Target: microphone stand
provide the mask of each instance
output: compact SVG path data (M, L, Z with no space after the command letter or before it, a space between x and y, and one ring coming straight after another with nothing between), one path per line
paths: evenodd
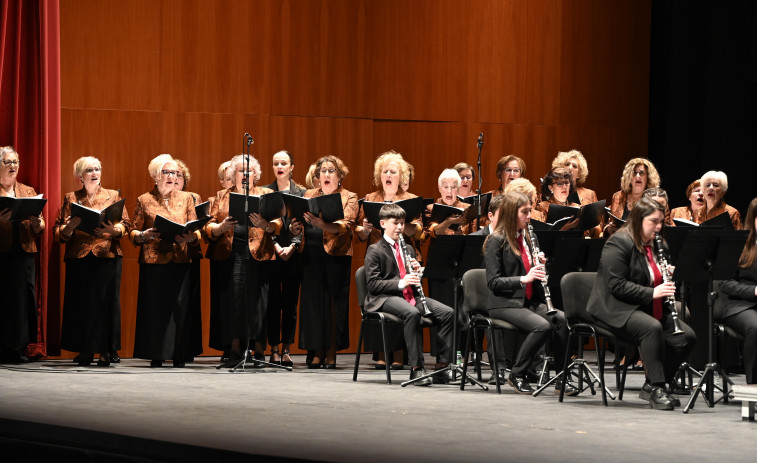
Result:
M481 197L482 192L481 188L482 184L481 169L481 155L484 142L483 138L484 138L483 132L479 134L477 142L478 153L477 168L478 187L477 192L477 200L476 200L478 211L477 209L476 230L477 232L480 228L480 222L483 211L482 212Z
M244 171L244 175L242 180L244 192L245 242L249 242L249 226L247 223L249 219L250 169L250 155L251 145L254 144L254 140L249 133L245 133L243 137ZM215 368L220 369L226 367L232 367L230 372L234 372L238 369L246 371L245 367L247 362L247 358L250 348L251 335L249 327L248 288L245 284L243 300L243 306L247 315L244 317L246 329L246 336L244 352L241 359L236 359L225 362ZM291 371L292 367L274 364L259 360L252 360L255 366L260 365L282 368ZM250 256L245 258L248 262L243 267L243 281L248 281L249 262Z

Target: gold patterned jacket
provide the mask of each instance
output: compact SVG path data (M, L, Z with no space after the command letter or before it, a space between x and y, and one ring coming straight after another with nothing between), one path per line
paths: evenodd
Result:
M212 225L221 223L229 214L229 204L231 189L218 191L216 198L213 202L210 214L212 218L205 227L205 234L210 242L205 256L213 260L224 260L231 256L234 230L230 229L223 234L214 239L211 232ZM282 221L279 217L269 223L275 228L271 234L258 227L248 227L249 233L249 249L253 258L259 261L274 260L276 255L272 236L280 233ZM256 186L250 189L250 195L261 195L274 192L268 188Z
M165 201L161 196L156 186L153 190L138 197L130 234L130 238L135 245L141 246L139 258L140 263L156 264L177 263L189 263L188 243L169 242L161 239L156 239L138 243L135 241L141 232L154 227L156 216L160 215L172 221L182 224L196 219L196 214L194 208L194 200L189 193L181 191L171 191ZM198 229L194 234L198 240L202 236Z
M114 258L123 254L120 244L120 238L127 235L129 228L129 220L126 208L123 209L121 221L113 225L121 231L121 236L114 238L109 238L94 236L76 229L67 240L59 231L71 213L71 204L75 203L93 209L102 210L114 203L121 200L118 190L109 190L101 187L91 201L87 197L86 189L82 188L78 191L66 193L64 197L62 206L54 226L54 238L60 243L65 243L65 259L86 257L90 252L95 256L101 258Z
M738 210L728 205L721 199L715 206L715 207L708 211L706 202L694 215L694 221L699 224L700 224L721 214L727 212L731 220L735 230L741 230L741 223L740 214Z
M44 218L42 219L40 233L35 233L29 220L24 220L19 223L19 239L21 247L27 253L37 253L36 238L44 232L45 224ZM13 224L10 222L0 223L0 252L4 252L9 250L13 243ZM16 182L13 187L15 197L31 197L38 195L32 187ZM0 185L0 196L10 196L4 188Z
M334 222L340 228L336 234L323 231L323 246L326 253L336 256L353 256L352 243L353 229L357 219L359 206L357 194L349 191L340 186L334 191L340 194L345 218ZM324 195L323 191L319 188L307 190L304 194L304 198L311 198ZM303 233L303 240L300 249L300 253L305 247L305 238Z

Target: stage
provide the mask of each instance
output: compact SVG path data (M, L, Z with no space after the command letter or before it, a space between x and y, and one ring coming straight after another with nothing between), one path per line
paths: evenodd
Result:
M369 355L364 356L357 383L352 381L353 355L339 356L337 370L306 370L303 356L295 356L295 371L266 369L234 374L214 368L217 358L202 358L182 369L150 369L148 361L129 359L109 368L80 367L68 360L44 360L26 365L0 365L0 446L5 456L19 454L69 458L78 461L208 461L222 457L259 457L269 461L410 462L469 461L609 461L616 462L661 461L754 461L757 454L756 422L741 422L740 401L708 408L700 396L693 411L655 411L637 396L644 377L640 372L629 373L624 400L603 408L600 395L593 396L587 391L560 404L551 387L538 397L518 395L506 384L501 395L469 386L462 392L457 386L399 387L410 371L393 371L393 385L385 384L385 372L374 370ZM607 380L614 394L615 375L608 364ZM735 384L744 384L744 375L734 375ZM689 396L680 397L684 406Z

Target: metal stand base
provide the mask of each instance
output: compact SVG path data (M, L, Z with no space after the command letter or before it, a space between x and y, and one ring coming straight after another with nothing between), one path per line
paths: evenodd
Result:
M702 394L708 407L712 408L718 401L723 400L723 404L728 404L729 394L728 385L734 386L733 381L726 375L721 367L716 363L708 363L703 374L695 388L695 390L682 413L687 413L694 405L698 396ZM723 387L721 388L714 384L714 373L717 372L723 380ZM721 398L716 401L714 398L715 389L717 389L723 394ZM703 386L707 389L703 391Z
M472 384L476 385L485 391L488 391L488 386L478 381L468 374L466 373L463 377L463 365L458 365L450 364L448 366L419 377L401 383L402 387L412 384L420 380L437 375L444 374L447 372L452 372L454 377L458 375Z
M575 367L579 370L574 374L578 376L579 380L579 389L581 393L588 387L591 391L592 396L597 394L594 388L594 383L598 383L601 388L602 382L600 378L590 367L585 359L581 358L575 358L568 367L552 378L547 382L534 391L532 395L536 397L545 389L562 377L564 377L564 381L569 380L571 372ZM609 389L605 386L603 391L614 401L615 397ZM564 385L561 390L559 402L562 402L564 394ZM585 379L586 383L586 387L582 387L581 381ZM603 399L606 403L606 400L603 393Z

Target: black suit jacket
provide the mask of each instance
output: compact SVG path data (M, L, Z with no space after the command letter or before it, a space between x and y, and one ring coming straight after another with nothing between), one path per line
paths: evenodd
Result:
M484 257L488 287L490 291L487 300L488 309L501 308L521 308L525 306L525 287L521 286L520 279L526 272L521 257L513 253L504 235L496 234L490 234L485 244ZM532 301L544 301L543 289L539 281L534 281L532 286L533 290Z
M403 290L398 287L400 278L398 265L394 254L394 250L382 236L381 240L367 247L364 266L367 283L367 291L364 308L365 311L374 312L380 309L388 297L393 296L403 297ZM415 252L412 246L408 246L408 252L411 257L415 258ZM418 297L415 288L413 288L414 297Z
M755 289L757 286L757 260L751 267L747 268L738 267L736 275L733 279L725 280L720 283L720 288L728 297L724 304L716 304L716 312L713 316L719 320L752 308L757 307L757 298L755 295Z
M293 243L301 244L301 235L296 237L290 236L289 227L291 221L288 216L284 216L280 234L273 237L273 241L283 247L288 246ZM290 180L289 194L301 197L305 194L306 189L297 185L293 180ZM276 181L266 186L275 192L278 191L278 185Z
M587 310L592 316L613 327L620 328L624 326L633 311L645 307L651 307L653 299L653 288L646 256L636 248L629 233L620 230L607 240L602 251L595 284L587 304Z

